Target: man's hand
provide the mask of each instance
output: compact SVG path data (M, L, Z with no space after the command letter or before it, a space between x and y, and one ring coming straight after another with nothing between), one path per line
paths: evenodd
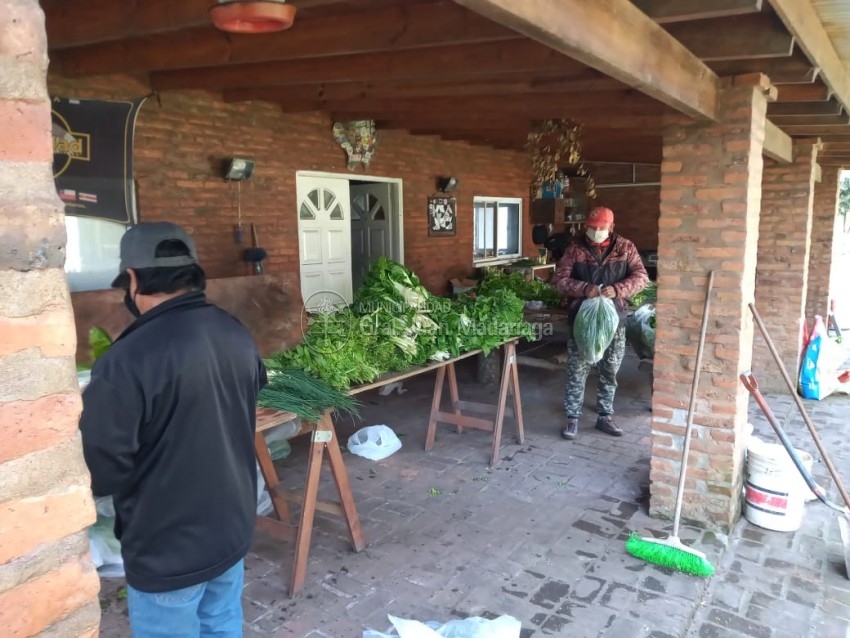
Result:
M612 299L616 297L616 289L612 286L604 286L601 292L602 296L607 298Z
M594 298L600 295L599 287L595 285L590 284L585 287L585 294L587 298Z

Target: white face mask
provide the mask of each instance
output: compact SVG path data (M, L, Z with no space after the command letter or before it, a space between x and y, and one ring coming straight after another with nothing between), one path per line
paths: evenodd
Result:
M604 242L609 236L610 230L600 230L589 228L586 231L587 237L594 243L598 244Z

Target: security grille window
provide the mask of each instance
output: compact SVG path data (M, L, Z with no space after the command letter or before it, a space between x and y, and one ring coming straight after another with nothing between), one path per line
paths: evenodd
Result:
M498 261L507 260L521 256L521 216L522 200L517 198L474 197L474 245L473 258L474 262Z

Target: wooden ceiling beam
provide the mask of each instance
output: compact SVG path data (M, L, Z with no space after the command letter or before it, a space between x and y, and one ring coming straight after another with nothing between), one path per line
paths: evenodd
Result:
M460 4L495 21L519 32L647 94L679 111L701 119L716 120L719 80L697 57L628 0L512 0L454 0Z
M845 113L837 115L780 115L772 116L768 119L778 126L783 128L788 125L795 126L821 126L844 125L850 125L850 114Z
M521 38L519 34L448 1L433 3L399 4L356 13L349 12L310 17L296 21L292 28L283 33L259 34L226 34L211 26L116 41L63 50L51 56L66 77L77 77L115 73L129 73L296 59L381 51L412 49L439 45L498 41ZM368 31L368 37L364 37L364 29Z
M255 101L265 101L282 103L311 101L328 102L350 100L444 97L450 98L486 95L522 95L544 93L562 93L566 95L583 92L607 91L614 93L623 89L624 85L595 71L588 70L579 75L536 75L532 77L526 72L479 78L461 83L427 80L423 82L346 82L323 84L310 84L265 88L240 88L224 90L222 95L225 102Z
M829 125L811 124L799 125L782 125L780 128L792 137L820 137L826 139L833 135L850 135L850 126L846 125Z
M846 109L850 111L850 75L838 55L827 32L810 0L770 0L771 5L790 33L794 35L799 46L821 71L821 77L826 85L830 87L836 98Z
M52 50L192 28L211 24L209 9L216 4L215 0L136 0L129 2L110 0L41 0L41 6L45 14L48 48ZM298 12L336 3L340 0L297 0Z
M668 32L699 58L705 62L744 59L785 58L793 53L794 39L775 16L763 14L755 14L732 18L720 18L672 24L667 27Z
M793 143L791 137L781 130L772 121L766 121L765 136L763 148L763 154L768 157L782 163L789 163L793 161Z
M817 83L809 85L783 85L778 88L778 102L805 102L824 101L828 100L832 97L832 93L830 89L824 85Z
M820 70L812 65L810 61L799 51L788 58L778 58L762 60L740 60L707 62L708 66L713 69L720 77L733 76L758 72L766 75L774 85L787 84L812 84L817 78Z
M843 106L836 101L832 100L827 101L805 102L779 102L769 103L767 109L767 114L769 118L776 116L809 116L816 115L820 116L835 115L840 115L843 111Z
M546 113L555 111L568 112L590 111L597 113L608 110L615 115L645 115L660 114L664 107L641 93L631 90L619 92L545 93L539 93L530 98L526 94L508 95L497 92L486 95L464 96L453 96L448 86L445 94L438 97L397 98L391 99L384 98L337 100L311 100L299 101L287 96L280 104L284 112L324 111L345 112L350 111L378 113L400 111L425 113L442 111L448 108L455 115L462 113L478 114L483 113Z
M284 86L295 84L345 82L383 82L415 79L450 82L456 79L470 80L476 77L516 72L578 74L585 69L580 63L531 40L433 47L429 49L371 53L306 59L294 63L285 61L251 64L237 64L223 67L156 72L150 74L150 84L156 90L189 89L221 90L239 88Z
M631 0L639 9L659 24L665 24L704 19L746 15L760 12L762 8L762 0Z
M41 4L44 11L49 50L132 37L145 34L173 31L210 24L209 10L215 0L147 0L130 4L125 2L115 2L111 0L42 0Z
M544 119L561 117L568 114L558 112L522 113L515 112L494 114L479 114L460 119L449 114L424 115L420 112L387 112L383 113L347 111L343 112L331 112L332 120L343 121L367 119L374 119L378 125L401 125L408 127L445 129L462 127L463 129L514 127L525 125L529 130L533 121ZM657 116L634 116L594 115L588 114L574 119L585 127L614 131L632 131L634 134L660 132L662 127L661 118Z

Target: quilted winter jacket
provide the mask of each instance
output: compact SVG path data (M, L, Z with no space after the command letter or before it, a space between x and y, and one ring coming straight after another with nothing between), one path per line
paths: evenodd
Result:
M614 302L622 321L625 316L629 298L642 290L648 281L648 276L642 260L634 244L629 240L617 234L612 235L608 246L600 253L591 245L583 233L568 246L563 256L558 260L552 283L565 297L564 303L570 323L574 320L582 301L586 298L585 289L588 284L614 287L617 294Z

